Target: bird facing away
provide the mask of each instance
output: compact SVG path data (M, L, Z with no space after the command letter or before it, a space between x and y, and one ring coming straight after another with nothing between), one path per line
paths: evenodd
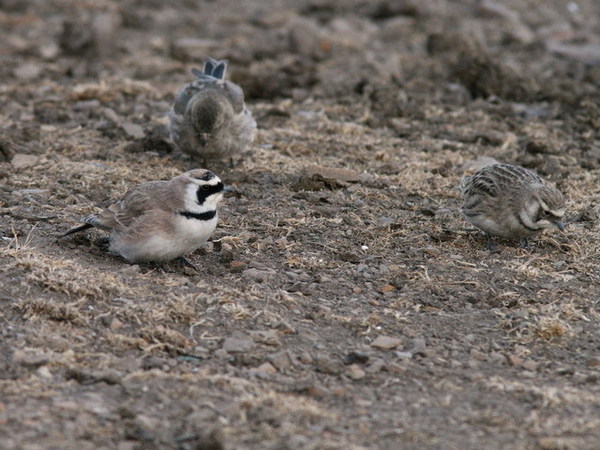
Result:
M216 228L218 217L216 206L223 197L224 186L219 177L207 170L195 169L184 173L168 181L153 181L140 184L130 189L121 200L113 204L98 215L91 215L83 219L83 224L66 232L64 236L94 227L110 232L109 243L109 250L118 254L130 262L167 262L183 256L194 251L206 242Z
M488 236L488 250L493 248L491 236L512 239L521 239L524 247L528 246L528 237L547 228L557 228L562 231L565 227L562 221L565 211L565 201L563 195L556 188L546 185L540 176L534 172L518 166L503 164L492 164L481 169L472 175L464 177L461 181L461 188L464 200L462 210L467 221L479 228Z
M228 63L208 58L205 63L204 70L192 69L192 74L196 76L195 80L184 85L177 94L173 105L168 115L170 123L169 128L171 138L179 150L196 158L204 160L231 158L244 150L254 141L256 133L256 123L250 111L245 105L243 92L240 86L224 79Z

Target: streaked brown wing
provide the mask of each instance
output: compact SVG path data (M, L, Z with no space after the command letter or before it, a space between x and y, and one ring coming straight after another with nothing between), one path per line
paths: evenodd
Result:
M525 184L534 183L544 184L543 180L538 174L533 171L524 168L519 166L515 166L511 165L502 164L498 166L499 177L501 177L507 182L513 182L521 184Z
M129 225L126 232L121 235L120 239L125 242L134 242L142 240L146 240L157 235L171 235L174 233L172 217L157 209L148 209L136 216L132 216L128 217Z
M486 173L479 172L466 179L462 186L463 195L467 196L467 197L475 195L483 195L491 197L496 197L499 191L497 184L495 179Z
M534 172L521 167L504 164L494 164L483 168L471 176L466 178L462 186L463 194L467 196L477 194L492 197L496 197L506 192L520 189L521 187L532 183L537 184L543 184L543 180Z
M166 198L166 193L168 190L168 181L155 181L138 185L129 190L120 201L112 205L109 208L113 214L114 220L120 227L127 228L146 212L153 209L163 209L168 202Z
M236 84L229 81L225 81L223 87L224 90L228 98L231 103L235 113L239 113L243 111L244 105L244 94L242 89Z

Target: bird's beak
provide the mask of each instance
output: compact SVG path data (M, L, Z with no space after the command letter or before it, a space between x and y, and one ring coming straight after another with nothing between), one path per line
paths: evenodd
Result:
M560 231L564 231L565 227L564 223L561 221L557 221L559 222L555 222L554 224Z
M234 189L228 186L224 186L222 191L225 192L232 192L233 190Z

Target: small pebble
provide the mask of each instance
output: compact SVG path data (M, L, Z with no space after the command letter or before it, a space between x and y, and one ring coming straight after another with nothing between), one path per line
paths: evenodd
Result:
M25 63L17 67L14 71L15 77L21 80L27 81L32 80L38 77L41 73L43 69L41 65L29 63Z
M400 339L381 335L376 338L371 344L371 346L376 348L388 350L398 347L402 342Z
M412 347L410 351L414 354L418 354L421 356L425 356L426 352L426 343L424 339L422 338L417 338L419 337L412 339Z
M339 364L327 355L319 354L315 359L315 363L316 369L320 372L328 374L340 374L341 368Z
M527 360L522 362L521 367L526 370L532 371L536 371L538 367L538 363L532 360Z
M50 362L50 356L42 353L31 353L20 350L15 350L12 357L12 362L19 364L25 367L36 368L44 365Z
M358 365L356 364L350 364L346 369L346 373L350 378L354 380L358 380L363 379L366 375L365 371Z
M113 318L110 323L109 327L111 331L115 331L120 329L125 325L117 318Z
M143 128L139 125L129 122L124 122L121 126L122 128L128 136L133 138L136 139L140 139L146 136Z
M270 280L274 278L277 274L276 270L269 269L263 270L255 268L250 268L242 271L242 276L243 278L258 282L262 282Z
M490 355L490 359L495 362L499 364L505 364L507 363L507 359L505 355L499 352L491 352Z
M385 366L386 368L386 364L384 360L380 358L375 358L372 362L365 370L369 373L376 373L381 371Z
M276 373L277 369L271 364L269 362L265 362L259 366L255 369L253 369L257 372L260 372L271 375Z
M32 167L36 165L38 161L38 157L34 155L24 154L18 153L13 156L11 162L12 166L16 169L22 169Z
M597 368L595 367L600 367L600 356L594 356L587 359L587 366Z
M38 376L43 379L50 380L54 377L53 376L47 366L41 366L36 371Z
M254 343L251 339L247 338L237 337L229 337L225 339L223 344L222 349L228 353L243 353L253 349Z
M434 247L425 247L427 248L423 248L422 251L427 254L434 257L437 257L441 255L441 251L438 249Z
M476 349L471 349L469 353L471 358L474 358L472 359L483 361L487 359L486 355L482 352Z
M267 358L270 363L279 371L284 372L294 367L288 351L282 351L270 354Z
M409 351L399 351L394 354L400 359L412 359L413 355L413 353Z

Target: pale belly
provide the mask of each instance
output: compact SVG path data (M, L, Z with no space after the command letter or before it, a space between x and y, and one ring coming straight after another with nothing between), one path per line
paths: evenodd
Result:
M174 231L170 233L160 232L155 232L137 240L128 240L115 236L111 243L111 250L118 253L130 262L167 262L193 252L206 242L216 227L217 223L216 217L208 221L199 220L191 218L181 217L177 221Z
M468 221L490 235L511 239L518 239L530 236L535 232L526 229L513 217L505 217L500 221L494 220L482 215L477 215L479 216L466 217Z

